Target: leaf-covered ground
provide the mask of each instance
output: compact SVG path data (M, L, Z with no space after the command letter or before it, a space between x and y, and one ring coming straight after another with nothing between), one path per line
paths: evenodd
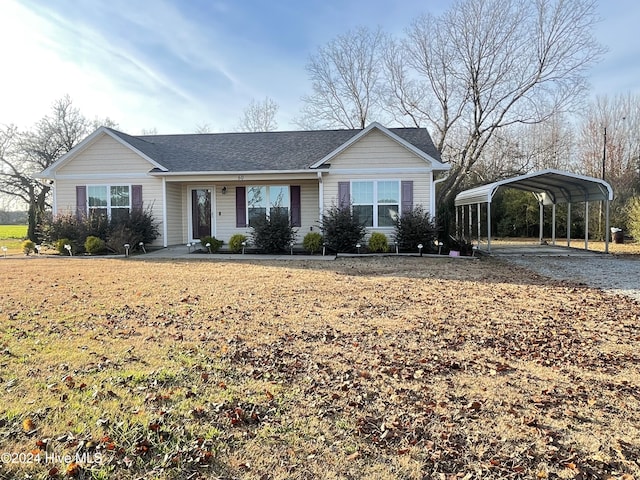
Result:
M640 479L640 304L578 285L555 282L492 259L345 258L334 262L235 263L210 261L152 262L135 260L47 258L2 259L0 272L0 478L83 478L414 479L495 478Z

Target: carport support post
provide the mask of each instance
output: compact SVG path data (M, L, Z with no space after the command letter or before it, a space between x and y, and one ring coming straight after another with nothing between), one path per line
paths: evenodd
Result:
M539 204L539 244L542 245L543 239L544 214L544 205L542 201L540 201Z
M477 205L477 219L478 239L478 247L479 249L481 238L481 205L479 202Z
M567 247L570 247L571 243L571 203L567 203L567 223L566 227L567 231Z
M468 205L469 227L469 233L468 237L470 242L472 238L473 237L472 233L473 229L472 214L472 205L470 204Z
M554 202L552 205L552 243L555 247L556 243L556 205Z
M459 207L456 206L455 209L455 236L458 237L459 235Z
M605 210L605 253L609 253L609 248L610 226L610 203L608 199L605 202L606 205Z
M488 246L487 249L490 254L491 250L491 202L487 202L487 242Z

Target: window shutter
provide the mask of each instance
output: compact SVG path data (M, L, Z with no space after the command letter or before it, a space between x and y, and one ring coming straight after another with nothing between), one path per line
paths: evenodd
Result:
M350 201L350 182L338 182L338 204L339 208L344 208L349 206L351 202Z
M301 186L290 186L291 215L291 227L301 227Z
M246 215L246 188L242 186L238 186L236 189L236 228L244 228L247 226Z
M412 210L413 206L413 181L401 181L401 199L402 207L401 211L406 212Z
M88 207L87 202L87 187L83 185L81 186L76 186L76 217L80 219L86 216Z
M142 210L143 206L142 185L131 185L131 205L133 210Z

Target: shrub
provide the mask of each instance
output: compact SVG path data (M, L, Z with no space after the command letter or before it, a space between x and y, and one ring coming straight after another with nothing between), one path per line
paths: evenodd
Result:
M380 253L385 253L389 251L389 247L387 237L383 233L377 232L373 232L369 238L368 247L371 252Z
M223 241L219 240L212 236L206 236L200 239L201 243L204 248L210 253L215 253L219 251L223 244ZM209 243L209 247L205 246Z
M420 244L424 245L423 252L432 251L435 249L434 241L437 237L438 231L434 220L430 217L428 212L421 206L417 206L412 209L405 211L396 219L395 226L395 240L401 249L413 251L417 250L417 246Z
M65 254L64 243L58 248L59 240L63 239L68 244L73 245L74 252L80 253L84 252L85 241L88 237L93 236L105 241L106 247L113 251L120 253L124 252L124 243L128 243L134 248L138 248L140 242L151 244L159 235L158 223L153 218L150 208L143 210L134 210L128 214L115 219L109 220L103 215L90 215L79 218L71 214L64 214L46 219L40 226L40 231L44 240L48 243L54 245L58 251Z
M23 251L27 256L35 250L35 243L30 240L26 240L22 242L22 247Z
M333 250L337 252L349 252L354 250L356 245L361 241L366 232L365 226L354 216L350 205L343 207L332 205L322 216L321 229L323 233L325 243Z
M247 241L247 237L245 235L241 234L234 234L230 239L228 243L229 248L231 252L236 253L238 253L242 251L242 243Z
M97 254L103 252L106 248L106 244L104 240L98 237L94 236L88 236L84 243L84 248L87 253L93 254Z
M269 217L259 219L255 221L252 227L252 240L255 246L261 251L265 253L277 253L286 251L295 239L296 232L291 226L287 209L273 208Z
M313 254L320 251L322 247L323 242L323 238L321 234L317 232L310 232L305 235L303 242L303 248L311 254Z
M640 197L632 197L627 204L627 216L628 214L627 224L629 231L636 241L640 241Z
M72 250L74 250L72 242L67 238L60 238L54 242L54 248L61 254L65 254L70 255L70 254L65 247L65 245L70 245L72 246Z

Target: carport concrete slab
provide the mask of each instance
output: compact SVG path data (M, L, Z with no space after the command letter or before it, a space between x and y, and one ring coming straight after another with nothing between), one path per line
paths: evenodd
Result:
M549 257L553 256L564 257L591 257L608 255L601 252L564 246L554 245L517 244L501 245L496 245L492 244L490 253L485 251L482 253L487 253L493 256L545 256Z

